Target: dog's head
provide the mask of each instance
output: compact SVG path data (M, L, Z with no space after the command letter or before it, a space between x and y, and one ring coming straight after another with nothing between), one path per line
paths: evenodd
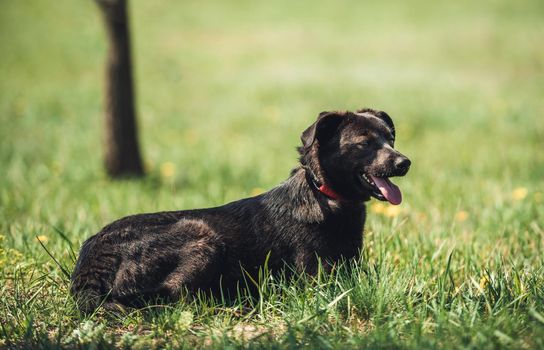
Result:
M301 162L308 167L325 183L329 186L343 198L351 200L368 200L372 196L383 201L388 201L393 204L400 204L402 197L400 189L388 179L395 176L404 176L408 171L411 164L409 159L394 149L395 135L395 130L393 122L387 113L370 109L362 109L355 113L349 112L322 112L315 123L306 129L302 134L301 138L303 146L299 148L301 155Z

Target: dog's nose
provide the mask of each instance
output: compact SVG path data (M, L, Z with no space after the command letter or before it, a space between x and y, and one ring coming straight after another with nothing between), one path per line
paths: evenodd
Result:
M403 156L399 157L395 160L395 166L397 170L402 171L407 171L411 165L411 161L406 157Z

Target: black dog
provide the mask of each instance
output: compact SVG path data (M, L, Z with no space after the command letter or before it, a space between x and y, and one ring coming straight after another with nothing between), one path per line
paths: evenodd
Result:
M246 273L255 275L268 257L268 268L277 272L287 265L311 274L316 272L319 258L332 264L339 259L357 258L362 245L362 233L365 220L365 203L371 196L397 205L402 201L400 189L390 181L389 177L406 175L411 161L394 149L395 131L392 120L385 112L364 109L357 112L322 112L316 122L303 132L301 138L303 145L299 149L301 166L294 169L286 181L266 193L214 208L135 215L120 219L105 227L83 244L72 278L71 291L83 311L92 311L103 302L127 305L137 305L138 301L159 298L178 300L184 289L234 292Z

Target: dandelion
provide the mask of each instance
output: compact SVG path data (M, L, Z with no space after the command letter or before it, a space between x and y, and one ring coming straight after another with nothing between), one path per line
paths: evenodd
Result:
M166 178L172 177L174 175L175 171L175 164L172 162L165 162L161 164L160 169L161 175Z
M528 192L528 191L526 188L522 187L518 187L512 191L512 198L517 201L522 200L527 196Z
M48 237L44 235L40 235L36 237L38 238L37 239L41 242L43 243L48 241Z
M398 216L401 212L401 210L399 206L395 206L391 205L385 208L384 215L388 217L394 217Z
M484 290L488 285L490 281L489 280L488 276L484 276L486 275L482 276L479 282L479 286L481 290Z
M463 222L467 220L469 216L469 214L468 212L464 210L459 210L455 215L454 219L458 222Z
M372 204L370 208L373 213L381 214L384 213L384 212L386 208L384 204L380 202L376 202Z
M264 189L258 187L251 189L251 196L256 196L263 193L264 191Z

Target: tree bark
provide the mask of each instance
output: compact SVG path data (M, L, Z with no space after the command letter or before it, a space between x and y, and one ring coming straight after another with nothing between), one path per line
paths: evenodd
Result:
M123 0L96 0L104 20L108 42L108 55L106 64L104 105L105 111L105 147L104 160L106 171L111 177L140 176L144 174L138 141L136 119L130 49L130 40L128 24L127 1Z

